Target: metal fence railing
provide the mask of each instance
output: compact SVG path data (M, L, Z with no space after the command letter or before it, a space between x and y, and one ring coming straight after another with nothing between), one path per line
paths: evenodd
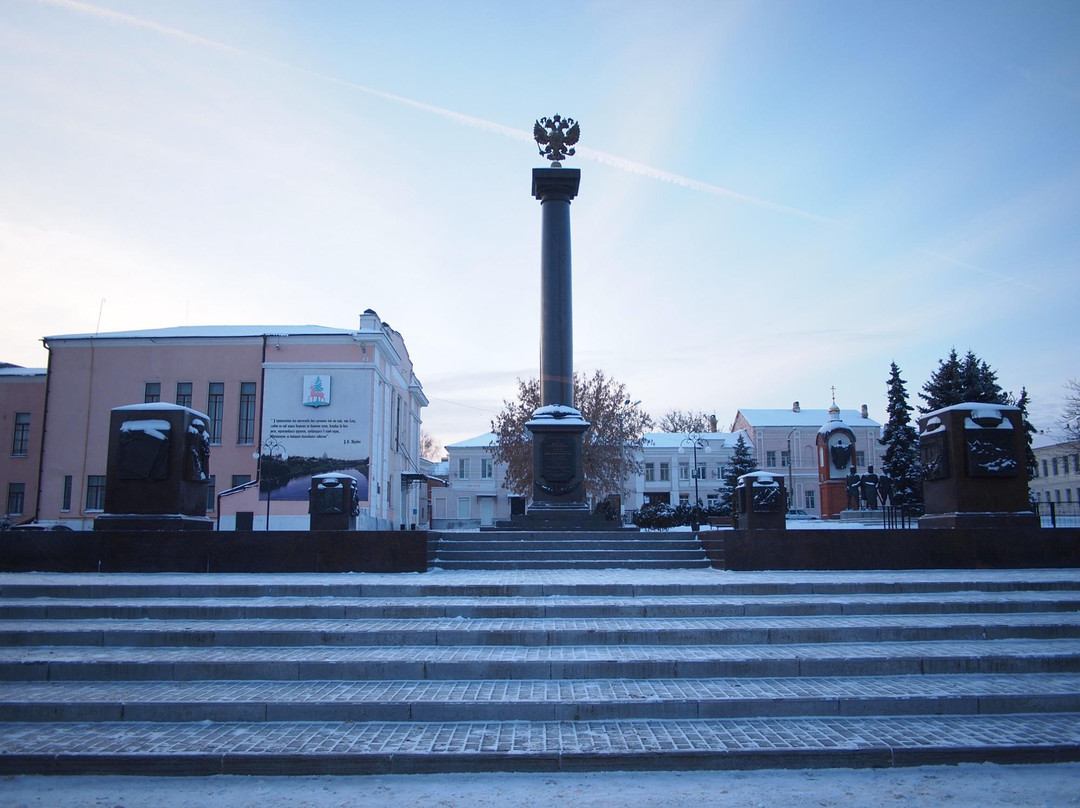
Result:
M1060 528L1073 528L1080 527L1080 503L1074 502L1036 502L1033 506L1040 519L1041 527Z
M921 514L921 509L913 509L900 505L902 506L887 506L882 508L884 527L887 529L908 529L917 527L917 522L918 518Z

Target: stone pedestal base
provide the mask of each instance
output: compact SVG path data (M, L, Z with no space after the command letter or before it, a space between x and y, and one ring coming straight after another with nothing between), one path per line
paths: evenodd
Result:
M214 530L214 521L210 518L187 515L114 514L103 514L94 520L94 531L126 532L131 531L170 531L177 532L210 531Z
M822 519L835 519L840 518L841 513L847 509L848 503L846 484L843 479L827 480L819 484L820 502L820 514Z
M499 523L499 529L534 531L570 532L575 531L605 531L622 530L617 522L608 520L604 516L591 513L587 510L582 511L570 509L530 509L525 515L513 516L510 523Z

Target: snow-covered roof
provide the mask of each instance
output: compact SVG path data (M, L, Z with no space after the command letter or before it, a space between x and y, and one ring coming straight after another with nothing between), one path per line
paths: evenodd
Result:
M317 335L347 335L357 333L354 329L337 328L315 325L204 325L200 326L182 326L152 329L113 332L57 335L45 337L46 341L94 339L155 339L178 338L234 338L247 337Z
M446 446L447 449L468 448L486 448L497 442L497 436L493 432L489 432Z
M16 366L0 367L0 377L28 377L45 376L48 371L44 368L29 368Z
M658 433L645 433L646 447L669 448L677 449L685 443L689 449L690 440L696 435L685 433L658 432ZM738 436L744 433L740 431L735 433L703 433L696 436L714 448L721 448L727 446L734 446L738 440ZM749 445L749 440L744 437Z
M1032 436L1032 448L1036 450L1052 447L1063 447L1075 450L1080 444L1080 442L1074 441L1067 436L1060 433L1037 433Z
M924 414L922 417L929 417L934 416L951 411L986 410L1013 411L1019 411L1018 407L1010 405L996 404L990 404L975 402L966 402L948 406Z
M749 423L756 428L767 427L806 427L819 428L830 420L829 409L801 409L797 412L787 407L787 409L740 409L739 411ZM880 423L870 418L863 418L860 410L850 410L840 409L840 419L852 428L865 427L881 427Z

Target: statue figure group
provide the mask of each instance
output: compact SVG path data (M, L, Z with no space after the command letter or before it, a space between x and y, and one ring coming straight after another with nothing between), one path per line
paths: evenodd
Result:
M892 505L892 481L888 476L874 474L874 466L870 465L867 474L860 476L857 472L855 466L851 467L848 475L845 480L849 510L858 510L862 508L870 510L876 510L888 504Z

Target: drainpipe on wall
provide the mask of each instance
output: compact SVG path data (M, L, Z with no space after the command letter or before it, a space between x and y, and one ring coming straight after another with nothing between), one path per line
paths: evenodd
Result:
M46 340L42 339L42 342L48 353L46 376L45 396L42 417L41 434L39 450L39 462L33 519L36 523L39 518L42 493L43 473L45 454L45 444L49 406L50 388L52 375L51 370L52 355L51 350Z

